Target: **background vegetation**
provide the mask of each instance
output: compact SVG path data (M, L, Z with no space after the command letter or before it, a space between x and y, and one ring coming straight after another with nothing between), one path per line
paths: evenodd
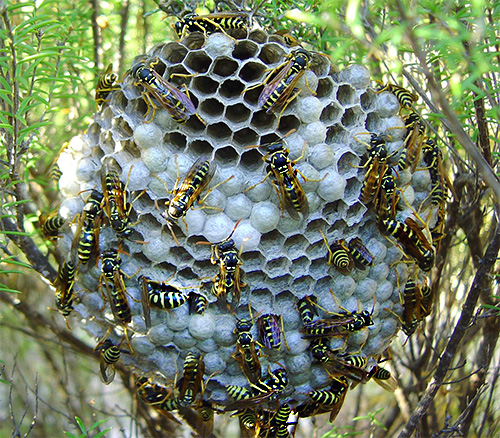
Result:
M146 410L135 398L132 381L126 370L118 370L121 378L108 388L99 382L97 357L92 351L95 341L75 326L70 333L57 313L46 309L54 305L50 282L54 281L57 263L50 246L42 240L36 223L40 212L49 212L57 206L57 191L47 172L64 142L85 130L95 110L93 92L99 71L111 61L122 77L134 57L158 43L175 37L169 26L175 16L196 7L212 10L243 10L252 13L255 23L269 30L287 28L307 47L328 53L339 69L356 62L369 66L374 80L390 81L407 87L420 95L418 110L425 116L443 151L445 164L455 191L447 206L446 236L442 239L431 283L437 294L434 309L418 336L393 342L390 367L401 388L394 394L386 393L370 383L351 392L333 427L323 418L303 422L296 436L409 436L415 432L421 436L499 436L500 430L497 400L499 311L497 254L500 246L498 219L499 102L500 2L479 0L363 1L359 0L257 1L224 0L202 4L182 1L74 0L0 1L0 267L0 360L0 436L103 436L179 436L172 424ZM221 418L215 429L224 431L228 419Z

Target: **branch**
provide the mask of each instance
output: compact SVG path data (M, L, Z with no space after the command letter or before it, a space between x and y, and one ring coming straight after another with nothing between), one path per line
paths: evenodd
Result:
M421 400L399 436L399 438L410 438L410 437L425 414L440 387L443 383L459 346L471 322L476 304L481 294L486 293L490 290L490 272L496 261L497 256L500 249L500 226L497 225L494 235L480 263L467 297L462 309L462 312L448 343L444 352L441 356L436 371L432 380L429 384ZM496 225L496 218L492 219Z

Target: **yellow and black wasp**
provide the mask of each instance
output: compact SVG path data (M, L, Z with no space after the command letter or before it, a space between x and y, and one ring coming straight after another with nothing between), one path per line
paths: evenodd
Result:
M418 96L412 93L405 88L401 86L395 84L387 83L386 85L382 85L377 91L379 93L384 91L388 91L395 95L399 102L402 108L411 108L416 101L418 100Z
M188 95L187 95L163 78L155 69L161 59L157 58L148 64L143 60L132 66L129 72L131 76L136 80L135 85L141 85L144 89L142 96L148 107L147 111L144 117L145 121L152 107L153 113L152 118L145 123L149 123L153 121L157 107L153 100L154 99L167 111L175 122L182 124L186 122L193 115L197 115L195 106ZM205 122L198 116L201 122Z
M67 328L71 330L66 317L69 316L73 309L74 294L73 289L75 281L76 268L74 262L67 260L59 265L58 274L53 285L55 288L55 301L57 310L61 313L65 320Z
M396 380L389 371L382 367L377 364L371 368L368 374L368 379L372 378L376 383L384 389L389 392L394 392L398 388L398 384Z
M424 234L416 221L409 216L404 222L394 219L383 219L380 228L383 233L391 235L396 238L397 242L401 245L405 254L415 259L419 267L424 271L430 271L434 265L435 255L435 250Z
M368 267L373 266L373 256L363 243L359 237L355 237L350 240L347 245L350 253L358 269L364 270Z
M273 183L280 202L281 212L285 209L294 220L306 219L309 214L309 204L303 188L297 177L299 171L294 166L302 157L302 156L292 161L289 157L289 151L285 144L283 139L275 142L258 146L267 153L262 159L267 163L267 173L265 177L259 184L263 183L271 174L274 178ZM245 192L254 187L245 188ZM300 175L306 180L302 174Z
M263 418L262 425L259 432L259 437L289 438L290 436L288 431L287 424L289 417L291 413L291 409L288 403L284 403L275 411L267 410L263 411Z
M206 297L193 291L188 294L189 314L197 313L195 314L203 315L208 305L208 302Z
M94 350L100 352L100 365L101 379L104 384L108 385L113 381L116 372L115 365L118 361L120 359L121 353L125 353L130 354L130 351L121 349L121 343L117 345L109 338L105 338L104 340L100 341L97 345Z
M395 219L397 205L400 197L397 191L396 182L392 169L388 166L381 180L379 195L374 206L377 216L377 223L379 227L382 226L382 221L385 219Z
M142 295L141 300L145 322L148 329L151 325L150 310L151 305L152 306L160 309L169 310L179 307L188 301L188 296L175 287L165 282L161 282L155 281L146 276L142 275L137 278L141 285Z
M136 381L136 387L140 398L147 404L155 408L158 412L166 417L179 423L170 413L170 411L178 409L180 405L177 399L173 395L173 391L162 385L153 382L149 379L145 377L139 377Z
M82 216L80 220L80 228L79 233L76 233L78 247L77 252L80 263L85 264L89 261L92 255L97 255L99 244L99 234L102 212L103 212L102 205L104 197L100 192L94 189L89 196L84 206Z
M273 70L266 78L263 83L264 87L258 99L258 105L269 113L280 111L280 115L292 101L300 94L301 90L296 88L297 83L309 68L313 59L312 54L303 48L299 47L291 52L285 61ZM262 85L261 84L248 88L247 90Z
M278 349L281 347L282 339L282 329L283 323L281 315L271 314L266 314L261 316L257 319L257 323L259 335L263 347L271 349Z
M174 28L175 32L180 39L184 38L188 33L197 32L202 32L205 36L217 32L221 32L227 35L226 31L238 29L247 30L246 20L244 19L242 14L233 13L229 13L215 13L201 16L194 13L187 14L181 19L175 23Z
M55 240L60 237L59 232L61 228L62 228L66 221L56 212L53 212L47 215L42 213L39 216L39 221L41 230L44 238L48 240Z
M257 346L250 332L252 325L251 319L244 319L237 319L236 327L234 332L237 336L236 347L236 352L231 356L239 362L242 371L250 383L257 383L261 378L262 373Z
M411 111L404 119L406 131L403 142L402 151L398 161L398 170L405 170L411 163L411 168L412 172L415 171L419 159L420 151L422 145L425 132L425 125L420 115L413 109Z
M112 91L119 90L120 86L115 83L118 77L115 73L112 72L112 64L109 64L105 71L100 74L95 90L95 99L97 110L100 111L104 103L109 102L108 96Z
M305 335L301 336L306 339L313 339L325 337L341 337L347 332L355 332L374 324L370 312L364 310L360 312L354 312L342 311L338 313L329 312L331 316L327 318L315 320L310 323L305 324L300 330Z
M349 275L354 267L354 260L350 251L344 239L339 239L335 241L329 246L326 236L321 232L329 254L327 264L335 267L341 274L345 275Z
M308 324L312 322L314 318L317 314L316 307L316 297L313 295L309 295L300 299L297 303L297 308L299 312L303 324Z
M180 406L185 407L190 406L194 401L197 395L203 392L203 385L204 363L202 357L197 358L193 353L188 352L185 359L183 369L183 377L177 382L178 390L178 395L177 399Z
M101 280L105 288L112 312L116 320L122 324L124 330L124 334L131 353L133 352L127 333L127 326L132 320L132 312L128 301L125 283L125 275L121 268L121 259L118 254L118 251L114 249L105 250L101 255L102 264L101 269Z

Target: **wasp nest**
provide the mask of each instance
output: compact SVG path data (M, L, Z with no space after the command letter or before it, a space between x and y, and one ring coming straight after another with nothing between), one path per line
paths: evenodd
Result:
M326 56L314 53L309 67L296 86L300 93L281 112L265 111L258 102L262 85L272 70L288 60L292 50L282 37L255 30L236 40L220 32L207 36L198 31L179 41L160 44L138 60L180 88L183 82L197 111L183 124L177 123L168 111L144 97L144 88L130 72L110 95L83 136L74 139L60 157L62 202L59 214L70 220L82 213L91 190L104 191L106 167L117 171L131 207L130 222L134 232L124 239L114 231L105 215L101 221L97 248L87 264L78 263L74 307L82 326L99 339L106 335L109 327L115 328L110 337L116 345L123 335L123 328L103 302L106 278L101 269L110 250L117 249L132 317L127 329L132 354L122 354L122 361L141 375L153 376L164 385L172 385L189 352L204 360L206 387L202 398L221 407L235 401L228 393L229 384L252 396L260 392L249 384L236 358L236 324L244 318L253 319L252 338L263 345L257 348L263 377L269 383L277 369L285 367L289 383L283 391L273 395L293 408L308 401L310 392L332 387L332 376L314 356L296 303L306 297L314 318L327 319L366 312L374 323L357 330L341 326L327 341L332 352L360 355L368 360L367 369L373 367L402 325L400 295L408 277L417 269L415 263L398 263L404 257L396 239L380 234L375 210L361 202L360 194L370 162L362 161L370 144L370 132L386 136L389 164L396 165L406 131L396 94L371 89L369 71L357 64L338 72ZM291 215L273 184L274 174L263 180L268 171L269 152L256 146L283 141L308 202L308 214ZM424 209L431 187L430 171L415 168L398 172L398 202L396 214L400 225L409 216L435 220L430 208ZM187 304L168 310L149 308L150 327L146 327L141 300L143 280L166 281L188 297L191 291L206 297L209 304L203 314L191 313ZM213 178L183 219L174 223L165 219L166 201L171 200L191 167L201 156L211 160ZM221 266L210 245L198 242L218 243L232 236L241 264L241 298L221 304L211 292ZM332 245L333 256L337 255L333 242L348 242L357 237L373 259L372 265L335 269L325 241ZM85 217L79 216L80 228L64 231L59 243L59 251L76 260L75 244L85 226ZM275 337L283 331L280 348L268 348L273 341L259 332L256 322L266 315L272 315Z

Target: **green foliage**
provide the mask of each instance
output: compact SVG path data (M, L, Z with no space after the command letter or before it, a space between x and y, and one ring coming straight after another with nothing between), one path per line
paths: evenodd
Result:
M79 435L74 435L70 433L65 431L64 434L69 438L100 438L104 436L108 432L112 429L111 428L101 431L94 435L90 435L90 431L91 432L102 424L108 421L107 419L98 421L91 425L89 429L86 428L82 420L76 415L75 420L82 433Z

